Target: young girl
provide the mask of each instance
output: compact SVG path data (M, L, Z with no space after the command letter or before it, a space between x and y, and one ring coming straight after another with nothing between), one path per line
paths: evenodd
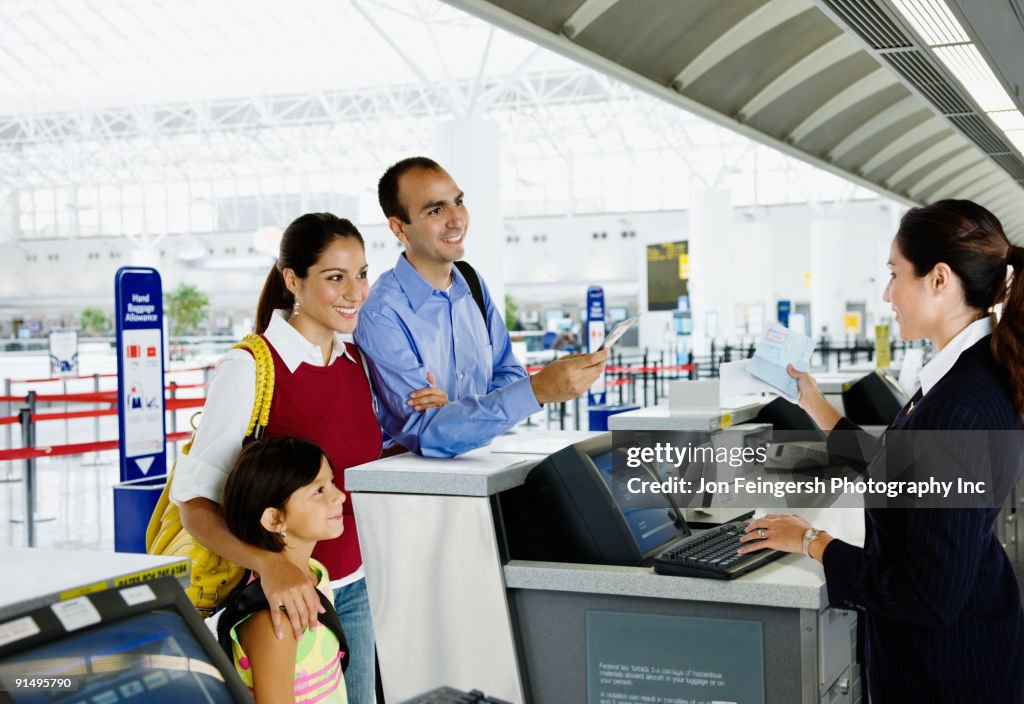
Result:
M251 443L241 451L227 479L222 503L228 528L241 541L272 552L279 552L305 574L310 583L327 597L328 606L333 598L326 568L311 556L317 541L337 538L343 531L344 494L334 485L334 473L328 458L316 444L294 437L278 437ZM315 702L326 704L347 704L348 699L342 670L343 646L332 630L319 624L305 631L297 641L290 629L284 629L284 638L278 638L267 607L233 624L220 624L220 628L230 628L232 655L237 672L260 704Z

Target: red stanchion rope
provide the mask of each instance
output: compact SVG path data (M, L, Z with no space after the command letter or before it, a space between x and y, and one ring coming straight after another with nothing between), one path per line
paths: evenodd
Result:
M63 412L57 413L37 413L31 415L31 421L65 420L89 418L117 415L118 408L96 410ZM165 400L165 411L174 411L184 409L202 407L205 403L205 398L174 398ZM0 417L0 425L6 425L20 422L20 416Z
M43 378L33 379L11 380L12 384L46 383L64 380L76 380L97 378L112 378L117 377L117 373L107 373L109 374L87 375L72 376L53 378ZM214 368L214 365L208 365L203 367L176 369L169 369L164 371L165 375L177 373L194 372L199 372Z
M0 461L11 461L71 455L77 455L108 450L117 449L119 445L119 440L108 440L95 442L33 448L19 448L0 451ZM166 441L171 442L176 442L188 439L192 435L191 430L166 434Z

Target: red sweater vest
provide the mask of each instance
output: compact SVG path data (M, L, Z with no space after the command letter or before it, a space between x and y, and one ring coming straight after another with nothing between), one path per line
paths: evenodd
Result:
M266 432L268 436L296 436L313 442L320 446L332 463L336 485L345 493L344 516L344 531L339 538L318 542L312 556L325 566L332 580L340 579L352 573L362 564L351 499L345 489L344 475L347 468L379 459L382 447L382 433L373 409L371 392L358 349L349 343L346 347L356 362L339 355L330 366L320 367L301 362L294 373L290 372L272 345L268 343L273 357L275 372L275 388Z

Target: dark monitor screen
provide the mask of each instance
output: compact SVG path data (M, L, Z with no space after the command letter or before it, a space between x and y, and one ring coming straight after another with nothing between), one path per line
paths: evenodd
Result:
M611 492L640 552L646 554L667 542L681 538L678 517L673 516L667 505L662 507L650 507L650 497L631 493L626 489L629 479L633 476L639 476L644 479L651 479L642 471L632 470L625 467L623 462L619 468L613 467L613 452L607 452L590 458Z
M845 416L854 423L865 425L889 425L910 399L894 378L886 370L876 370L862 378L845 390L842 395Z
M166 594L140 609L113 602L104 592L88 597L102 620L92 626L66 632L50 608L44 607L22 617L31 619L40 631L39 635L26 639L24 648L5 647L0 652L0 676L7 692L0 692L0 701L29 704L58 702L62 704L214 704L252 701L230 663L198 616L193 613L186 617L176 595ZM75 691L58 688L47 691L22 689L12 686L14 679L34 677L74 678Z
M659 553L664 546L689 534L681 512L662 494L634 494L627 490L629 480L658 481L657 476L645 465L629 468L623 457L617 457L612 446L612 432L564 448L538 463L527 476L523 485L504 492L498 498L508 556L512 559L614 565L640 565Z

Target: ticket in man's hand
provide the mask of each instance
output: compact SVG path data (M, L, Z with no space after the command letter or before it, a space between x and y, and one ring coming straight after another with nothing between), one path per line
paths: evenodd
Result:
M597 351L613 346L625 333L631 327L639 320L640 313L617 324L605 338L599 347Z

